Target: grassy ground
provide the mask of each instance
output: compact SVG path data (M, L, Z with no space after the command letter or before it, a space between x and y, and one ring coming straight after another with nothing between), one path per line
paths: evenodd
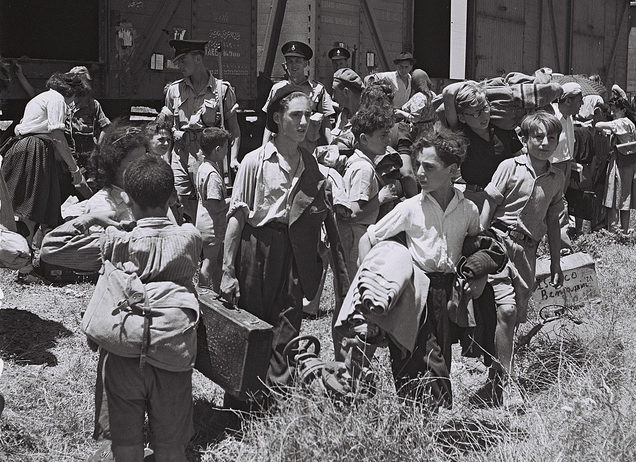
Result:
M529 348L518 356L518 382L528 398L523 412L475 409L468 404L468 396L484 381L485 374L457 356L453 368L455 408L432 415L415 406L401 403L395 398L386 351L379 352L375 365L380 378L380 390L374 398L356 406L342 408L323 397L313 396L299 388L279 404L277 411L266 417L245 422L241 438L219 436L221 389L195 372L195 424L197 431L189 452L190 460L213 461L303 461L307 460L378 461L415 460L446 461L636 461L636 337L634 333L636 290L636 254L633 241L596 233L579 240L576 245L594 254L602 293L602 303L576 311L585 322L579 327L565 321L533 339ZM80 330L80 312L89 300L93 287L84 284L61 287L16 284L11 273L0 269L0 286L5 294L0 316L0 353L6 364L0 387L8 402L0 421L0 461L83 461L98 447L91 438L96 355L87 348ZM318 336L324 346L322 357L330 358L329 316L304 321L303 331ZM333 302L327 289L322 304L324 309Z

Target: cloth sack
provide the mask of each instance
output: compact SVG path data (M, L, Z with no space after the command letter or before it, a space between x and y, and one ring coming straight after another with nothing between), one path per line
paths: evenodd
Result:
M123 357L140 357L140 368L145 362L159 368L174 372L190 370L194 365L196 350L196 327L199 316L199 305L195 293L185 287L169 281L142 283L137 274L130 274L114 266L110 261L106 260L91 299L82 320L82 330L92 340L106 350Z
M31 254L29 246L25 238L21 235L15 232L9 230L4 226L0 224L0 267L4 267L12 269L19 269L29 264L31 260Z

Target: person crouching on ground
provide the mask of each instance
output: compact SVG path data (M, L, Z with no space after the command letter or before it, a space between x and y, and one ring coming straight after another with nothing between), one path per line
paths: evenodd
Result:
M204 129L200 138L200 143L203 161L197 172L196 181L198 204L196 220L196 226L202 236L203 244L203 256L199 280L199 285L205 287L211 287L215 292L219 293L222 270L222 252L227 224L226 215L229 204L222 172L220 165L227 154L229 144L232 138L230 133L223 129L214 127Z
M156 350L170 356L170 350L183 354L184 345L162 344L161 349L153 349L151 337L149 351L145 364L140 368L140 357L124 357L107 351L103 367L104 388L106 393L113 452L116 462L141 461L144 454L144 416L147 411L151 430L151 444L157 461L186 462L185 448L193 433L192 370L196 349L186 351L187 358L180 357L180 364L171 364L168 356L156 358L149 353ZM124 269L129 274L136 273L143 284L162 282L167 285L185 288L188 293L195 294L192 278L198 270L201 242L200 234L192 224L173 225L167 217L169 202L174 192L174 182L171 167L159 157L146 155L129 165L124 174L125 198L136 220L136 226L130 233L109 225L101 241L102 258L111 262L116 269ZM167 298L160 305L190 311L193 305L184 306L184 297ZM187 349L197 341L183 343ZM191 329L190 335L196 336L196 329ZM187 298L193 300L197 310L196 297ZM183 330L181 323L173 328Z
M492 397L494 405L517 406L523 401L518 389L510 379L513 371L513 344L515 327L527 321L527 306L534 286L537 245L547 232L551 261L551 283L557 287L562 284L563 276L560 265L560 234L559 215L563 210L563 172L552 165L549 160L557 146L562 128L558 118L544 111L539 111L524 118L521 124L521 131L528 153L502 161L485 190L487 195L480 219L483 228L491 227L504 243L508 254L510 268L488 278L493 287L497 309L497 325L495 333L495 344L497 359L490 371L487 387L492 387Z
M370 226L360 241L359 252L361 262L373 246L402 232L406 233L406 243L412 258L414 271L423 271L430 280L430 286L426 300L426 315L422 315L420 327L414 351L404 359L399 348L390 345L392 368L397 391L400 396L424 401L428 400L424 392L428 393L435 406L443 405L449 407L452 403L450 375L451 361L451 345L453 341L453 326L449 320L447 303L452 291L456 266L461 256L464 239L479 232L479 214L475 204L464 198L463 194L453 187L453 181L465 156L466 146L464 138L457 133L442 128L416 141L413 146L412 154L421 193L400 203L376 224ZM419 386L419 379L424 379L424 386Z
M246 155L240 165L234 185L224 246L223 273L220 293L227 299L274 326L274 337L267 379L269 386L284 386L290 383L291 374L283 351L288 342L300 333L303 296L310 301L315 295L322 275L323 267L318 251L322 224L324 223L332 255L336 300L342 301L349 284L332 208L327 182L320 172L314 156L299 149L307 131L311 109L309 97L292 85L285 85L276 90L267 108L267 128L276 135L262 147ZM249 409L249 403L237 401L226 393L225 406L237 409Z

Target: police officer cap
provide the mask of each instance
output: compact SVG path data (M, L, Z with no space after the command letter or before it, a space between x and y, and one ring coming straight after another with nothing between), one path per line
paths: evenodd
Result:
M344 85L348 87L358 88L356 89L362 90L363 86L363 82L359 75L356 72L349 68L343 68L336 71L333 76L333 80L340 82Z
M281 51L284 57L292 56L304 58L305 60L309 60L313 57L313 52L310 46L302 42L296 41L290 41L281 46Z
M192 40L175 40L169 40L169 45L175 50L175 54L173 60L179 58L188 53L193 52L200 52L205 53L205 48L208 41Z
M416 62L415 61L413 56L412 53L408 52L402 52L393 60L394 64L397 64L398 62L405 61L409 61L412 63Z
M346 48L340 47L336 47L331 49L328 53L328 57L333 60L342 59L349 59L350 57L350 53Z
M299 92L303 93L300 87L290 83L288 83L277 89L270 99L267 105L267 111L266 128L272 133L278 133L278 124L274 121L273 116L276 112L280 111L280 102L287 96L295 92Z

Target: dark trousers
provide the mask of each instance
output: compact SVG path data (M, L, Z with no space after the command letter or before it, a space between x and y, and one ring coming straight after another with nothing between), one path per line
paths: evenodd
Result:
M236 273L240 289L240 297L238 305L242 308L274 326L274 333L270 363L267 377L268 385L288 385L291 377L286 358L283 355L283 350L289 341L299 335L302 318L302 301L303 295L296 274L294 259L288 233L288 226L284 224L270 223L262 227L255 228L246 224L243 230L236 262Z
M430 286L427 298L425 316L423 314L415 348L413 352L404 357L401 349L389 341L389 347L395 384L398 395L404 398L430 404L434 407L443 406L452 407L452 392L450 378L452 344L461 339L465 330L449 320L447 302L451 294L454 274L432 273L427 275L430 279Z

